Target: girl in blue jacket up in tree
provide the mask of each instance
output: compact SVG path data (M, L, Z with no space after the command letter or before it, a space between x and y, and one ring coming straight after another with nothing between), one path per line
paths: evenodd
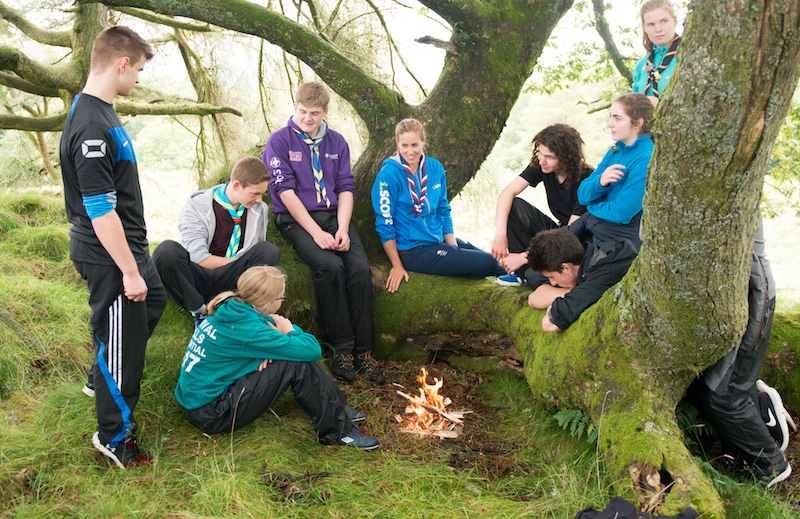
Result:
M639 232L648 167L654 145L650 134L654 107L644 94L633 93L620 96L611 104L609 120L607 124L615 143L591 175L581 182L578 188L578 202L586 207L588 212L571 226L570 230L583 241L591 240L595 243L630 240L637 249L641 244Z
M675 8L670 0L645 0L640 7L640 14L643 32L643 44L648 52L637 64L634 70L632 92L646 94L655 107L658 102L661 93L668 83L673 73L676 63L676 55L681 38L675 32L678 22L675 12Z
M371 196L376 218L376 228L386 253L392 265L386 285L390 292L396 291L402 279L409 280L408 271L438 275L462 276L477 279L494 275L502 275L506 272L491 255L455 238L448 200L445 170L440 162L424 155L425 130L417 119L403 119L396 127L395 133L398 150L397 154L385 160L373 186Z
M327 445L348 445L363 449L378 448L378 440L362 434L352 422L366 419L366 414L349 408L343 394L317 361L322 355L318 340L276 313L285 298L285 276L277 267L257 266L249 269L238 279L236 291L223 292L209 302L205 311L208 316L196 329L185 353L175 393L178 403L186 409L190 422L205 433L212 434L231 432L250 423L265 413L286 390L291 388L299 405L310 415L320 443Z

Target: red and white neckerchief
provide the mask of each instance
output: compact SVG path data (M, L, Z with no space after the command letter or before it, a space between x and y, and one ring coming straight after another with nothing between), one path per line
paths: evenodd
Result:
M410 193L413 203L413 210L416 218L421 215L426 200L427 188L427 174L425 166L425 155L422 153L418 167L420 179L419 194L417 192L417 187L413 172L405 159L400 155L401 163L406 172Z

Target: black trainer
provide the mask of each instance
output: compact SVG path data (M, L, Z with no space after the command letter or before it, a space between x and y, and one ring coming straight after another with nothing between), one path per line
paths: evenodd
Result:
M777 390L769 386L761 380L757 380L756 385L762 417L771 435L777 442L781 451L785 451L788 445L789 439L789 424L787 417L791 420L790 416L783 405L781 397Z
M340 354L336 353L330 363L331 372L334 377L342 381L351 382L355 380L355 368L353 362L353 354Z
M358 411L354 409L348 405L346 405L345 408L346 413L351 422L359 422L365 420L368 416L366 412Z
M376 360L372 356L370 350L357 355L354 363L357 372L365 374L369 379L372 382L378 385L381 385L385 383L385 377L380 369Z
M88 397L93 398L95 397L95 391L94 378L93 373L91 367L87 371L87 381L85 385L82 389L82 393Z
M336 445L341 446L351 446L361 450L371 450L379 447L379 443L378 439L366 435L360 432L355 425L347 435L343 436L337 441Z
M758 463L754 463L752 467L752 473L757 481L768 488L770 488L778 483L788 479L791 474L792 470L790 465L784 455L782 464L777 466L772 464L768 467L761 467Z
M87 382L83 388L81 389L82 393L88 397L93 398L94 398L96 393L95 390L93 383Z
M116 447L112 448L107 444L102 444L99 439L99 432L95 432L92 438L92 442L95 448L113 461L119 468L123 469L152 462L152 458L146 455L139 450L137 441L135 437L128 438L119 443Z

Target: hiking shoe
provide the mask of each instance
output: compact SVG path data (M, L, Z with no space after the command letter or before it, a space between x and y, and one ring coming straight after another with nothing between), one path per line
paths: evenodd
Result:
M526 280L512 273L500 276L497 279L497 283L503 286L524 287L528 285Z
M365 420L368 416L366 412L358 411L354 409L347 404L345 407L346 414L351 422L359 422Z
M783 462L783 466L778 466L770 465L770 467L765 469L756 463L752 465L752 474L757 479L760 484L764 485L768 488L770 488L778 483L788 479L792 471L791 467L784 455Z
M347 435L343 436L337 441L336 445L341 446L352 446L361 450L371 450L379 447L379 443L378 439L366 435L360 432L355 425Z
M87 382L85 386L81 389L82 393L88 397L93 398L95 397L95 390L94 385Z
M777 390L769 386L761 380L757 380L756 385L758 393L761 415L771 435L777 442L781 451L785 451L788 445L789 439L789 423L786 416L795 424L782 404L782 400Z
M152 458L146 455L140 451L135 437L128 438L119 443L116 447L112 448L107 444L102 444L99 439L99 432L95 432L92 438L92 442L95 448L113 461L119 468L124 469L128 467L136 466L152 462Z
M369 379L372 382L378 385L381 385L385 383L385 377L380 369L376 360L372 356L370 350L357 355L355 359L355 367L357 372L365 374Z
M336 353L330 363L330 369L333 376L338 379L347 382L351 382L355 380L355 368L353 362L353 354L340 354Z

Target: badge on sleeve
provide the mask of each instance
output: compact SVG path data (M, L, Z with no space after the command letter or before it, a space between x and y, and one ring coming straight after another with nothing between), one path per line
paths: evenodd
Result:
M81 146L82 154L87 158L101 158L106 156L106 142L101 139L88 139L83 142Z

